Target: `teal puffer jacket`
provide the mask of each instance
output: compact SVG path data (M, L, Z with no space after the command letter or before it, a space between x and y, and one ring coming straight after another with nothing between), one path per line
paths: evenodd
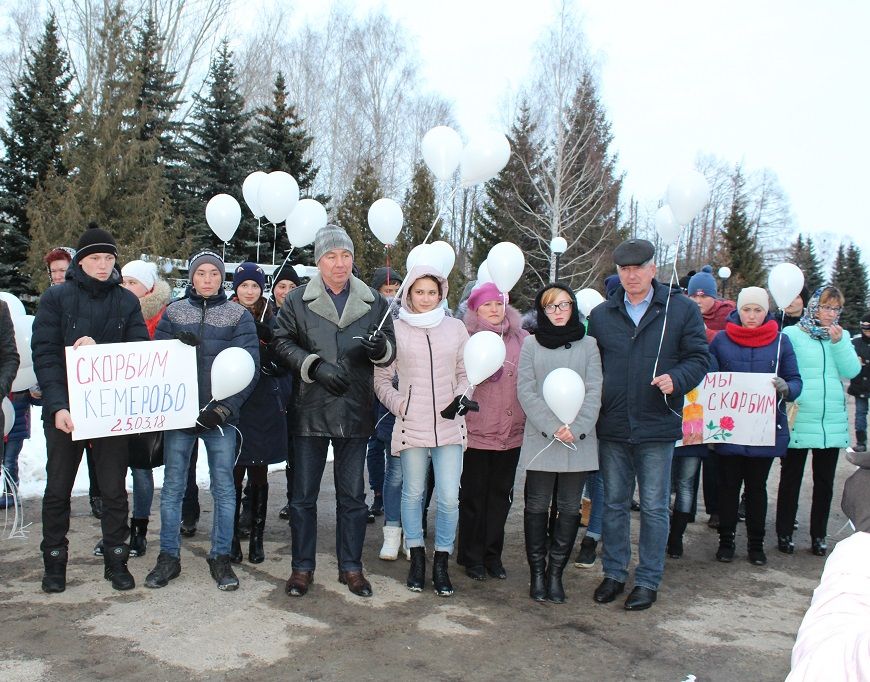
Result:
M853 346L845 335L837 344L827 340L814 340L797 325L784 328L783 333L790 338L795 351L803 384L802 392L796 401L799 407L789 445L792 449L817 448L846 448L849 443L848 420L845 391L841 380L854 378L860 371L861 365Z

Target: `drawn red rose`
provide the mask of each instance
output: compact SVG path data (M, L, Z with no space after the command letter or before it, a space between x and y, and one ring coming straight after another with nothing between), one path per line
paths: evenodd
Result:
M719 425L721 429L728 431L733 431L735 424L733 418L729 416L725 416L720 419Z

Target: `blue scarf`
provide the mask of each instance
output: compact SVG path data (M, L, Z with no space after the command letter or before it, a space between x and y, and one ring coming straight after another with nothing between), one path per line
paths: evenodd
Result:
M814 340L830 340L830 333L828 328L820 325L818 318L818 312L820 303L820 299L823 289L819 287L811 297L803 314L797 325Z

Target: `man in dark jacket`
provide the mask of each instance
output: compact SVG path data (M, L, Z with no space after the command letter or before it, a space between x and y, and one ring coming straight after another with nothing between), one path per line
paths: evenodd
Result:
M65 587L71 492L85 442L72 440L73 423L70 412L64 347L150 340L137 297L120 286L121 276L115 265L117 250L115 241L108 232L93 225L79 239L77 252L64 283L50 287L41 297L33 326L32 345L34 368L43 399L42 411L47 450L47 478L42 510L43 538L41 546L45 567L42 589L47 592L63 592ZM101 520L105 570L104 575L117 590L132 589L136 583L126 567L129 551L128 502L125 484L128 457L126 436L91 439L94 465L102 497L103 509Z
M354 595L371 596L371 587L363 574L361 557L367 518L363 474L367 440L373 431L373 364L388 365L395 358L395 337L386 299L352 275L354 244L344 230L336 225L327 225L315 236L314 253L319 272L303 287L290 291L278 316L274 345L283 362L301 376L301 381L294 382L291 429L294 436L295 461L290 519L292 534L292 572L285 589L292 597L306 594L315 570L317 499L330 441L334 452L333 468L337 503L337 529L336 533L339 579Z
M709 358L703 322L697 305L670 287L655 280L654 246L646 240L632 239L617 246L612 257L618 268L620 285L589 317L588 334L597 339L602 359L604 380L601 412L597 426L601 471L604 479L603 554L604 580L594 593L595 602L608 603L624 590L631 555L630 538L630 510L633 484L636 476L640 492L641 521L635 586L625 603L626 610L644 610L654 603L663 571L669 524L669 493L674 442L681 437L683 395L698 385L708 369Z
M207 450L214 510L211 548L207 559L211 575L222 592L238 589L239 582L231 567L230 558L235 516L236 498L233 469L237 453L236 424L242 405L254 389L259 375L259 342L253 317L243 306L228 300L224 289L225 267L219 255L210 251L201 251L190 258L189 265L191 287L189 296L170 304L158 324L154 340L178 339L196 347L200 412L194 428L166 431L164 438L164 482L161 497L160 551L155 568L146 577L145 587L161 588L180 574L180 537L182 502L186 487L192 451L197 439L202 439ZM211 370L216 355L231 347L242 348L252 355L255 366L254 376L248 386L240 392L219 401L212 399Z
M855 427L856 442L853 449L858 452L866 452L867 430L868 399L870 395L870 314L865 314L860 323L860 333L851 339L861 363L861 371L858 376L852 379L847 392L855 398Z

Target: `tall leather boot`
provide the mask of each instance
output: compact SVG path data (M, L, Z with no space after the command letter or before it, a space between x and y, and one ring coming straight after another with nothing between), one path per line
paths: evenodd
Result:
M251 483L247 482L242 491L240 512L239 517L239 536L242 540L249 536L252 516Z
M240 535L239 531L242 491L241 485L235 488L236 494L236 502L234 516L234 525L230 556L231 563L240 564L243 560L243 555L239 539Z
M680 558L683 554L683 535L692 515L690 513L675 511L672 516L667 548L667 553L670 558Z
M524 529L526 553L530 569L530 584L529 595L534 601L541 602L546 601L546 593L545 574L547 550L547 536L549 517L548 512L538 513L524 511Z
M411 563L406 584L409 590L416 592L421 592L424 586L425 581L426 561L425 547L413 547L410 549L411 559Z
M129 553L129 546L125 544L112 547L104 546L104 575L105 579L110 581L113 588L121 591L133 589L135 586L135 581L128 569L127 564Z
M554 534L550 546L549 556L546 575L547 591L547 601L560 604L565 602L565 595L562 582L562 575L573 548L579 528L580 520L580 513L559 513L556 520Z
M45 570L41 585L43 591L49 593L57 593L65 591L66 581L66 570L68 558L68 551L66 546L47 548L43 551L44 570Z
M251 485L249 493L251 512L251 525L248 555L249 562L257 564L264 562L263 538L266 519L269 485Z

